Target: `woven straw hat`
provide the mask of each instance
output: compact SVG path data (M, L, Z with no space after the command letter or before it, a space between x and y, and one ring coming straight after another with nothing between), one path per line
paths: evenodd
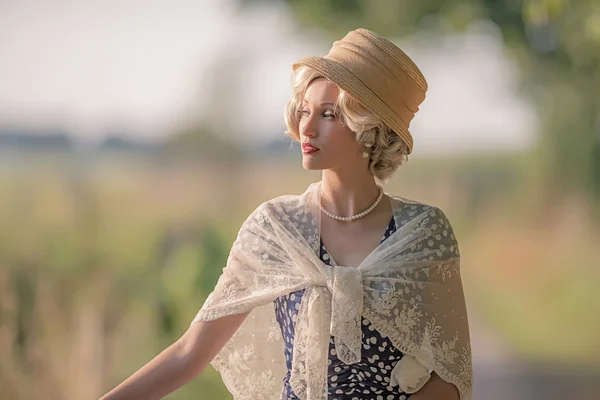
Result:
M304 57L292 65L294 70L302 66L307 66L314 69L327 79L333 82L357 100L369 111L379 118L404 140L410 153L413 147L413 139L409 129L410 123L424 99L427 88L427 83L418 67L402 50L381 35L365 29L358 29L348 33L344 38L335 42L327 55L323 57L312 56Z

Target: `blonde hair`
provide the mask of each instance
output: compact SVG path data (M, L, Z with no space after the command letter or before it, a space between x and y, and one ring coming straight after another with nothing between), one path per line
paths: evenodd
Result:
M376 117L370 112L357 100L340 88L338 98L334 107L335 113L343 124L347 126L355 133L357 142L363 144L371 144L369 166L371 173L382 182L386 182L397 169L407 161L409 152L408 147L403 140L380 119ZM319 78L324 78L315 70L306 66L302 66L295 70L292 79L292 86L293 94L285 109L285 120L287 128L286 134L296 141L300 141L299 126L299 117L304 95L310 83Z

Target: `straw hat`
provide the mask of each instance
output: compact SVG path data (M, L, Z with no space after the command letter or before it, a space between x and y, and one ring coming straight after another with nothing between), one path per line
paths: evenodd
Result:
M294 71L301 66L308 66L319 72L322 76L338 85L342 89L358 100L364 107L380 119L402 138L411 153L413 146L413 140L409 128L410 123L424 99L427 88L427 84L420 70L404 52L391 42L377 33L364 29L358 29L348 33L344 38L335 42L327 55L323 57L312 56L304 57L293 64Z

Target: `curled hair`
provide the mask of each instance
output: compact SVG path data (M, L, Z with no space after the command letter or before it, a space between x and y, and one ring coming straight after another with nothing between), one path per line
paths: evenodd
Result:
M382 182L386 182L397 169L407 161L409 150L404 141L380 119L367 110L360 102L340 88L338 97L334 108L342 123L347 126L355 133L357 142L363 144L371 144L369 166L371 173ZM306 66L302 66L294 71L292 78L292 96L285 109L285 120L287 128L286 135L296 141L300 141L299 126L301 105L306 91L311 82L324 77L315 70Z

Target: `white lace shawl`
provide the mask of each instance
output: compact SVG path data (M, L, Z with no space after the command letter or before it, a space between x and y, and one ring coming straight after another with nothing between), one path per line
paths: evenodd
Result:
M392 373L392 382L401 382L412 374L411 365L423 366L427 374L433 370L443 379L456 385L463 400L471 398L472 366L468 322L460 275L458 246L449 222L440 209L396 197L390 197L397 230L383 242L356 268L326 265L318 258L320 215L315 205L319 197L319 183L314 183L301 196L282 196L262 204L244 222L234 243L226 265L213 292L209 295L193 322L214 320L225 316L251 311L244 322L211 363L219 371L226 386L236 400L272 400L281 398L282 382L287 372L284 354L284 342L275 315L274 300L280 296L306 288L296 322L290 383L297 397L308 400L327 399L328 340L333 336L337 355L343 363L352 364L361 361L361 316L369 320L383 336L387 336L408 362L399 363Z

